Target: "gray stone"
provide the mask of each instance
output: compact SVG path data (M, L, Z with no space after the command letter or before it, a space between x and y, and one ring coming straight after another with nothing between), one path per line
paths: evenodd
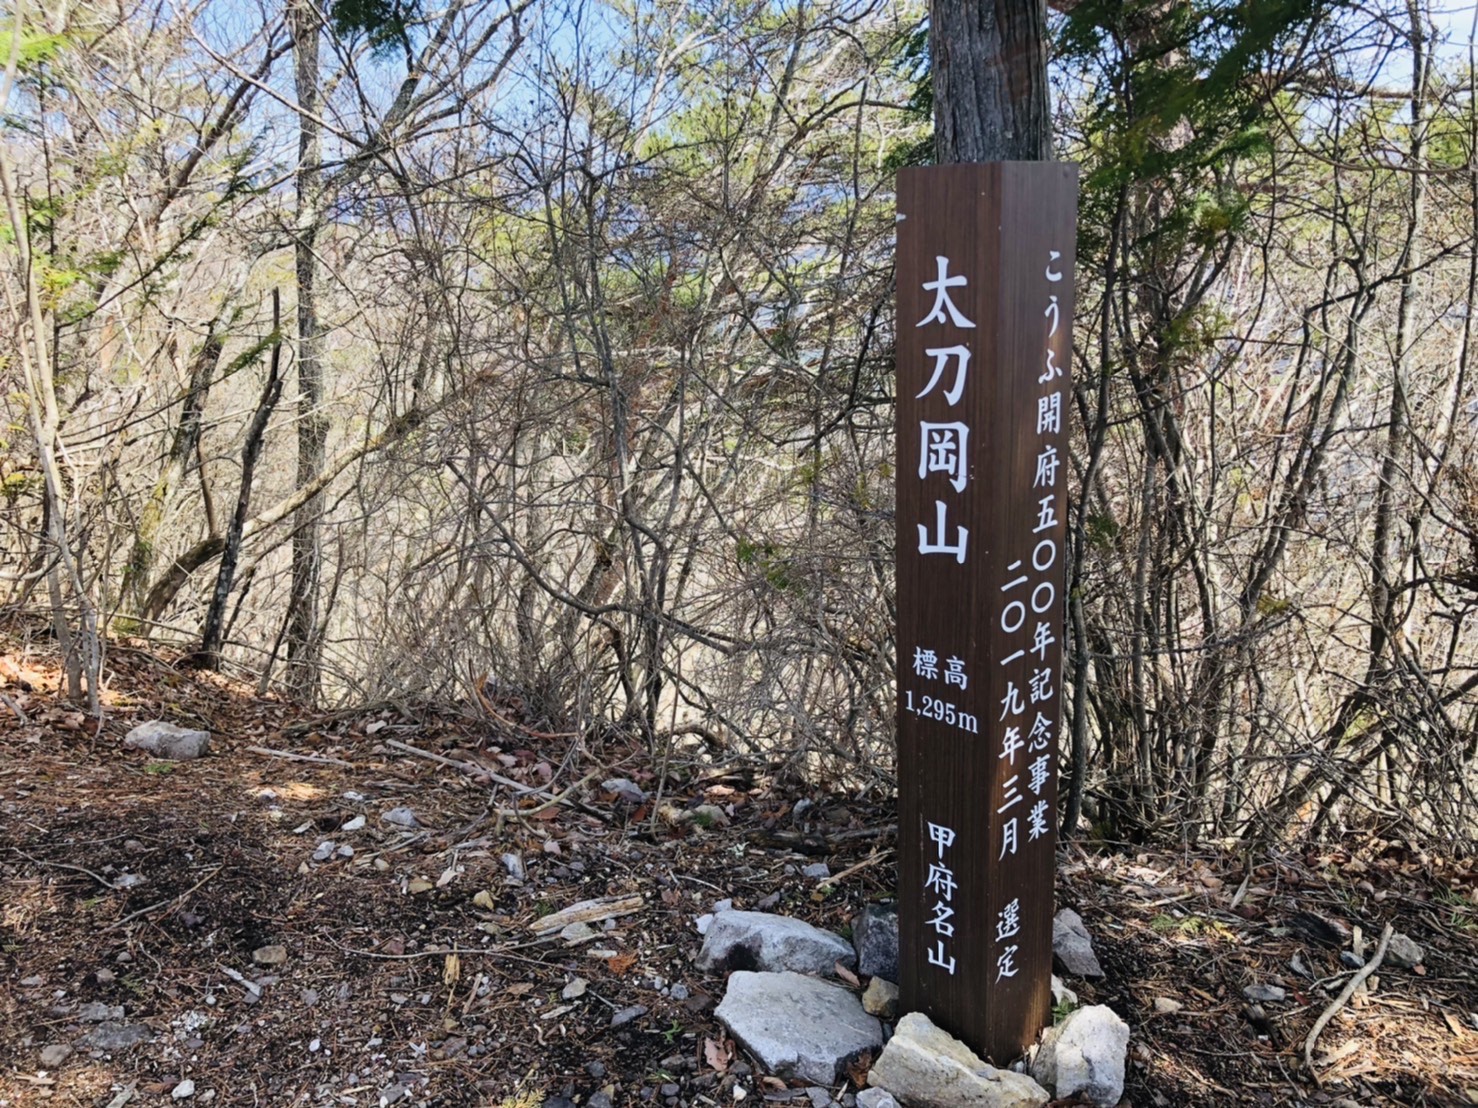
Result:
M90 1002L82 1005L76 1016L81 1021L98 1023L108 1021L117 1021L124 1018L124 1010L122 1006L111 1006L101 1002Z
M1399 968L1411 969L1423 963L1424 953L1422 948L1405 933L1393 933L1388 943L1384 960Z
M792 972L767 973L742 970L731 974L726 995L714 1013L739 1043L753 1054L765 1069L779 1076L831 1086L844 1075L848 1066L864 1053L874 1052L883 1045L883 1030L879 1021L864 1012L856 995L840 986Z
M613 1108L613 1102L610 1096L603 1091L597 1091L589 1096L586 1102L588 1108Z
M1093 949L1091 938L1080 916L1071 909L1065 908L1058 912L1053 921L1053 949L1054 961L1068 974L1083 977L1104 977L1104 972Z
M88 1048L108 1052L124 1050L151 1040L153 1036L152 1030L143 1024L107 1022L99 1025L78 1040L79 1044Z
M51 1069L61 1066L74 1052L74 1048L67 1044L52 1044L43 1048L40 1053L40 1060L43 1067Z
M884 1089L876 1088L867 1088L856 1093L855 1102L858 1108L901 1108L897 1100Z
M1112 1108L1123 1096L1126 1056L1130 1034L1129 1026L1107 1006L1095 1005L1074 1011L1060 1024L1047 1030L1031 1067L1033 1076L1060 1099L1075 1097L1098 1108Z
M631 804L639 805L647 799L648 794L633 782L625 778L612 778L602 782L602 789L615 794L621 799Z
M891 1022L897 1017L899 1004L899 986L881 977L874 976L870 981L862 997L863 1008L869 1014Z
M390 1084L379 1091L379 1102L380 1108L387 1108L387 1106L395 1104L401 1100L407 1095L408 1091L405 1087L399 1084Z
M177 1084L171 1092L171 1098L177 1100L187 1099L191 1097L195 1094L195 1084L192 1079L186 1078Z
M849 966L856 960L849 944L839 936L791 918L759 912L727 911L715 915L707 930L698 959L699 967L710 972L745 970L768 972L792 971L834 976L837 961Z
M827 862L817 862L803 867L801 872L804 877L820 880L827 879L832 875Z
M894 1034L870 1071L868 1084L886 1090L899 1100L916 1108L1040 1108L1049 1101L1049 1093L1028 1076L990 1066L962 1043L934 1025L924 1014L913 1012L900 1019Z
M253 961L260 965L270 967L284 965L288 958L288 952L285 946L280 944L270 944L257 948L252 955Z
M898 981L899 941L897 908L880 905L867 905L853 921L852 938L858 961L857 969L860 974L868 976L880 976L891 981Z
M1249 1000L1255 1002L1283 1002L1286 998L1286 990L1277 986L1261 984L1254 984L1244 987L1243 994Z
M805 1092L813 1108L828 1108L833 1102L828 1090L819 1086L812 1086L807 1088Z
M397 806L383 813L380 818L386 823L405 828L418 828L420 824L413 810L405 806ZM384 1095L382 1091L382 1100Z
M622 1009L613 1014L610 1024L612 1028L621 1027L647 1014L648 1010L644 1005L634 1005Z
M180 761L197 759L205 753L209 744L210 736L208 731L187 729L161 720L153 720L138 725L129 731L123 741L125 747L142 750L163 759Z

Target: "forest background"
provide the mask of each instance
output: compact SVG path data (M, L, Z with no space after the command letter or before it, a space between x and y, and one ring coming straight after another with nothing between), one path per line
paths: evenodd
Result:
M592 752L611 734L641 734L659 759L681 745L859 789L889 787L893 756L893 173L931 155L925 10L902 0L345 0L264 5L247 0L12 2L1 34L4 336L0 336L0 607L46 613L74 698L105 711L110 634L167 642L288 696L322 702L505 706L533 729L577 733ZM1472 308L1478 280L1478 117L1470 9L1314 0L1075 0L1050 14L1057 156L1082 164L1070 531L1063 830L1115 839L1242 837L1263 842L1357 825L1471 846L1478 727L1478 422Z

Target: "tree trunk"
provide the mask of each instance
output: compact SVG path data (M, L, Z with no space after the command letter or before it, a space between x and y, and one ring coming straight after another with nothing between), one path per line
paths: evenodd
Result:
M156 483L142 512L123 577L124 597L136 613L142 613L153 571L157 540L173 495L186 476L189 467L197 456L205 406L224 345L224 322L229 312L223 307L220 318L211 321L203 344L193 357L179 422ZM147 623L139 627L140 634L148 635Z
M1051 121L1047 77L1045 0L936 0L930 7L930 45L933 84L936 156L940 164L1019 160L1049 160L1051 151Z
M295 253L297 288L298 459L297 485L310 486L323 468L327 436L327 418L322 409L324 395L316 301L316 237L319 224L322 188L321 131L319 121L319 44L320 22L316 6L306 0L295 0L293 9L295 77L299 109L299 160L296 178L297 199ZM292 576L287 644L287 684L296 695L311 702L317 695L319 680L319 647L318 593L321 570L320 518L324 499L317 494L299 509L292 550Z
M252 484L269 419L281 393L280 366L281 337L274 341L267 381L256 410L247 430L242 450L242 468L237 503L226 536L216 583L203 628L200 654L204 668L218 669L224 638L225 613L233 582L248 518ZM280 336L279 294L273 289L273 336Z

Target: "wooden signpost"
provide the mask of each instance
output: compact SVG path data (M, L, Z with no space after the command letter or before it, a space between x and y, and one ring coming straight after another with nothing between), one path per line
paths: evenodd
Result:
M1049 1018L1064 568L1077 173L1072 164L1009 161L903 170L897 189L897 576L901 1000L1000 1066L1020 1056Z

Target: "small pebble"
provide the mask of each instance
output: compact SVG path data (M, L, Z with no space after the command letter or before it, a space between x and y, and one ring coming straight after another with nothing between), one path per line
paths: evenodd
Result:
M686 1000L690 995L689 989L684 985L680 983L676 983L671 986L670 993L670 997L675 1000Z
M803 876L814 879L825 879L831 877L831 872L826 862L818 862L805 866L801 871Z
M195 1085L193 1080L187 1078L175 1086L171 1093L172 1099L179 1100L186 1099L194 1095L195 1091Z
M614 1028L623 1026L647 1014L648 1010L644 1005L633 1005L617 1011L611 1018L610 1026Z
M1244 996L1249 1000L1255 1002L1283 1002L1286 998L1286 993L1284 989L1271 985L1256 984L1248 986L1243 989Z
M592 1079L600 1079L606 1074L606 1068L600 1061L591 1061L585 1065L585 1071Z

